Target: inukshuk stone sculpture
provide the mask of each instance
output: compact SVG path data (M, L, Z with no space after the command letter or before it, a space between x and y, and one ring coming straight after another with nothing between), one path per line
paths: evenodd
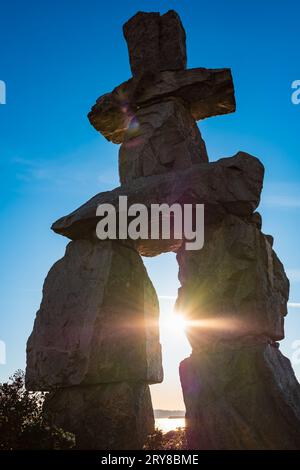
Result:
M283 267L272 248L273 238L261 232L261 217L257 212L265 170L258 159L242 152L209 164L204 142L196 124L196 120L235 111L234 89L230 70L186 69L185 33L177 13L170 11L164 15L157 13L138 13L124 25L133 77L98 100L88 116L92 125L110 141L120 144L119 163L121 186L115 190L99 194L69 215L54 223L52 230L71 239L63 259L54 265L46 278L42 301L28 345L26 379L29 390L50 390L45 407L55 423L75 433L77 448L112 449L136 449L142 446L154 423L148 384L163 381L159 339L157 296L144 268L141 255L154 256L166 251L177 251L180 285L177 306L189 320L187 334L193 349L192 355L180 364L180 374L186 409L188 445L194 449L300 449L300 388L289 362L279 351L277 341L283 338L289 286ZM100 241L96 236L96 209L100 204L109 203L118 208L119 195L128 195L128 204L142 203L149 207L154 203L205 204L205 246L200 251L185 251L183 240L131 240Z

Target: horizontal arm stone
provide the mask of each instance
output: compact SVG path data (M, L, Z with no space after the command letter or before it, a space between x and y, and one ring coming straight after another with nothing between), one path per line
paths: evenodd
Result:
M259 204L263 181L264 167L258 159L246 153L240 152L233 157L220 159L216 162L195 165L187 170L140 178L133 181L130 185L118 187L114 190L98 194L72 213L56 221L52 226L53 231L72 239L94 238L96 233L96 226L100 218L96 216L96 209L100 204L109 203L115 206L118 212L119 196L124 195L128 196L128 205L139 203L144 204L148 209L153 204L166 203L170 205L174 203L191 204L205 204L205 221L214 220L228 213L246 217L251 215Z
M236 107L233 82L230 68L216 69L195 68L190 70L168 71L144 74L141 79L131 79L123 83L111 92L102 96L98 99L88 115L91 125L108 140L118 144L123 142L125 132L137 109L141 106L156 102L160 102L169 97L181 98L190 110L192 117L196 120L204 119L208 117L235 112Z

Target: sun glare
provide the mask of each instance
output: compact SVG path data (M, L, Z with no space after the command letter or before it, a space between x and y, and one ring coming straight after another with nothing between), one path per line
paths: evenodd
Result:
M163 323L162 327L167 330L171 333L178 336L179 335L183 335L185 331L185 329L187 325L187 321L184 316L184 315L178 312L173 311L172 313L171 313L166 317L162 319L162 323Z

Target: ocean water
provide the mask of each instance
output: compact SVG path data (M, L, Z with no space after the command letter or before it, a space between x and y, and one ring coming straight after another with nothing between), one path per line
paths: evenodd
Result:
M172 430L176 430L178 427L185 428L185 418L183 417L181 418L176 418L172 419L168 418L156 418L155 421L155 426L159 429L163 431L164 433L168 432Z

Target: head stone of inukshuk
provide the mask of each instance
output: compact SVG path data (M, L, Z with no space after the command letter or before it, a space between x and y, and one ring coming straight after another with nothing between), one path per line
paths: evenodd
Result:
M173 10L165 14L139 12L124 25L123 30L128 45L131 68L133 77L110 92L99 98L89 114L90 123L109 140L115 143L121 143L119 155L119 170L121 183L126 183L135 178L162 173L172 170L182 170L200 162L207 162L208 158L205 145L195 121L209 117L235 111L234 89L230 69L218 69L214 70L199 68L186 70L186 36L179 17Z

